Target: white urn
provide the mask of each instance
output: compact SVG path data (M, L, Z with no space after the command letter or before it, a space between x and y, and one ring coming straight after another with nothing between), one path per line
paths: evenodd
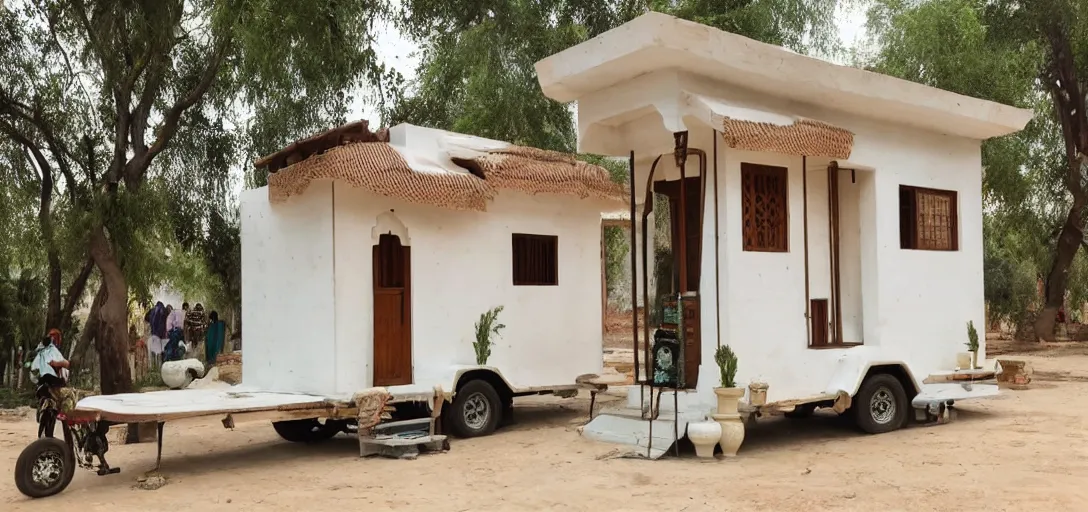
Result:
M706 459L713 458L715 448L722 436L721 426L715 421L690 422L687 427L687 435L689 439L695 447L696 455L700 458Z
M715 414L711 417L719 424L721 433L719 441L722 451L724 457L735 457L745 437L745 426L738 414Z

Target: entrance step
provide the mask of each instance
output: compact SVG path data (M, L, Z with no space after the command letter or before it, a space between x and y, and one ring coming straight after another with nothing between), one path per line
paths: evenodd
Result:
M428 435L424 432L419 432L417 436L410 433L394 435L360 436L360 456L365 457L377 455L389 458L406 459L414 459L421 453L448 451L450 447L446 435Z
M582 435L592 440L622 445L629 450L626 456L642 457L656 460L665 454L677 442L677 437L685 437L688 420L681 418L677 421L670 415L667 419L663 415L653 422L641 418L641 410L624 408L609 410L598 415L583 428Z

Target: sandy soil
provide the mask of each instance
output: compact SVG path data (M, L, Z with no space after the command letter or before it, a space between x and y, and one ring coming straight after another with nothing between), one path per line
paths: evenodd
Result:
M103 478L79 470L69 490L56 497L31 503L17 493L10 475L19 451L33 439L35 425L29 420L0 421L1 510L147 511L288 510L409 510L446 511L491 510L771 510L776 512L826 510L988 510L1084 510L1088 499L1088 349L1078 345L1024 355L1036 366L1036 380L1029 390L1008 392L998 399L961 405L959 420L951 425L911 428L879 436L858 435L837 417L819 415L809 420L767 420L750 429L739 459L701 462L690 456L653 462L612 457L615 447L582 439L575 430L586 418L588 400L533 399L516 406L517 423L488 438L454 441L450 452L407 461L358 458L354 439L344 436L317 447L280 442L268 424L250 423L228 432L213 421L167 424L163 473L170 483L157 491L134 490L135 478L154 466L154 445L116 446L108 455L124 472Z

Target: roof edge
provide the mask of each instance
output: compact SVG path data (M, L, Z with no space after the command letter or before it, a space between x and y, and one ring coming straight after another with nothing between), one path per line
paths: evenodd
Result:
M891 76L826 61L711 27L658 12L650 12L593 38L538 61L535 66L540 86L545 95L556 101L569 102L597 90L601 90L638 75L665 67L650 64L617 73L617 61L641 52L658 51L674 53L717 64L718 70L694 69L685 70L742 87L747 86L733 75L790 85L798 97L793 98L772 91L767 94L799 101L819 101L820 96L832 92L859 99L922 112L940 112L982 125L970 138L988 138L1006 135L1022 130L1034 116L1033 111L964 95ZM828 106L835 110L851 111L840 107ZM774 65L765 65L769 59Z

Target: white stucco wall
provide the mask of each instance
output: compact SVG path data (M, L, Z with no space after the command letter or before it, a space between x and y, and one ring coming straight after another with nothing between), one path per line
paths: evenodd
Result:
M515 387L571 385L579 375L602 371L601 205L593 201L547 195L533 196L504 192L483 212L460 212L403 203L338 183L322 181L282 204L268 204L266 188L247 191L242 195L243 305L246 346L243 374L245 383L267 389L325 394L347 394L370 386L373 380L373 316L372 249L381 233L394 232L411 248L413 385L428 387L439 384L449 391L456 371L474 365L474 324L482 313L498 305L505 306L498 320L506 325L488 361ZM512 232L559 236L559 286L512 286Z
M920 380L933 371L953 369L956 353L964 350L967 321L983 324L984 312L982 269L981 159L980 141L871 120L814 106L767 98L754 91L731 89L697 77L675 74L671 77L647 76L616 86L645 96L638 100L623 96L611 101L607 90L592 94L592 104L579 104L586 123L625 113L624 102L655 104L655 97L674 98L679 89L739 101L751 106L828 122L855 132L853 154L841 167L861 169L852 184L849 171L840 171L840 257L844 334L848 341L864 341L864 347L814 350L806 344L802 157L718 148L721 306L721 342L732 346L740 358L737 382L743 386L754 380L768 381L770 401L822 394L836 381L837 363L847 352L872 360L904 360ZM781 166L789 168L789 253L762 253L742 251L740 174L741 162ZM900 184L950 190L958 193L959 251L949 252L903 250L899 246L898 191ZM808 195L811 298L830 296L826 159L808 158ZM713 241L712 178L706 202L702 280L703 358L699 381L700 401L714 402L710 389L718 384L712 352L716 349ZM630 141L647 141L662 133L662 118L656 111L641 109L642 117L615 129ZM712 152L712 127L696 118L685 117L692 147ZM653 154L639 158L640 194ZM675 167L668 165L654 179L677 179Z
M249 386L272 391L322 393L335 388L335 364L337 360L334 321L332 184L326 181L310 184L306 192L283 204L270 205L266 188L244 191L241 196L242 315L246 345L243 367L243 381Z
M906 361L920 380L933 371L954 368L955 353L963 350L967 321L983 322L980 142L941 136L904 128L885 127L880 130L845 116L830 120L857 133L851 164L869 166L876 171L858 173L857 183L850 183L849 172L840 171L841 274L844 334L847 341L864 341L866 351L876 347L874 358ZM731 150L718 153L723 185L718 189L726 204L720 220L723 247L723 342L732 345L740 360L738 384L759 380L770 383L769 399L776 400L814 395L824 391L838 369L835 363L846 349L813 350L806 347L803 203L800 157ZM742 251L740 185L742 161L789 168L789 253L762 253ZM898 186L909 185L958 191L960 251L950 252L902 250L899 245ZM827 173L809 171L809 196L810 298L829 297ZM704 346L704 365L711 370L708 382L700 381L700 388L716 386L711 346ZM712 289L713 272L704 273L704 289Z
M441 208L409 205L342 184L335 184L336 249L336 392L347 392L371 385L373 373L372 249L385 226L404 226L412 248L412 325L414 384L431 386L438 383L449 389L456 366L476 364L473 348L474 324L482 313L498 305L505 306L498 320L506 325L487 365L498 368L514 387L570 385L578 375L602 371L602 313L600 252L601 206L592 201L548 195L531 196L503 191L485 212L456 212ZM555 235L559 238L559 286L512 286L512 233ZM384 215L382 227L374 230L378 217Z

